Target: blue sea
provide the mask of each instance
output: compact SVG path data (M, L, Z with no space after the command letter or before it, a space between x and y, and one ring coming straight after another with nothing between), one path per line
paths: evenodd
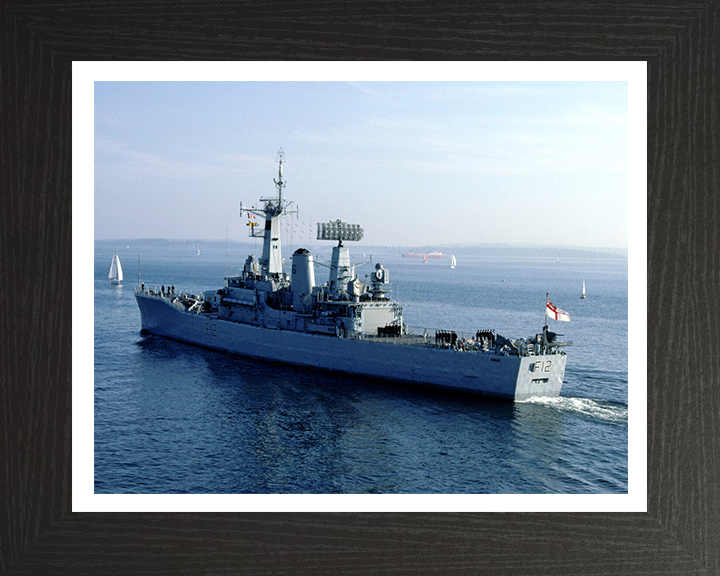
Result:
M546 297L570 314L571 322L550 322L550 328L571 342L561 397L514 403L277 365L217 352L141 333L140 314L133 294L139 272L146 287L174 285L176 291L200 292L222 286L225 273L234 274L244 261L248 251L209 243L127 241L95 242L94 293L94 489L97 494L173 493L178 494L402 494L622 494L628 492L628 269L625 258L498 257L479 249L457 254L457 268L449 269L449 253L442 259L401 258L397 250L386 248L371 255L389 270L394 296L403 304L405 321L409 326L472 332L489 327L507 337L529 337L543 328ZM116 244L126 277L122 285L110 286L107 276ZM327 268L317 267L316 282L326 282ZM329 259L331 248L322 246L315 257ZM352 252L356 262L370 261L370 254ZM370 263L356 268L361 277L373 269ZM578 298L586 280L587 300Z

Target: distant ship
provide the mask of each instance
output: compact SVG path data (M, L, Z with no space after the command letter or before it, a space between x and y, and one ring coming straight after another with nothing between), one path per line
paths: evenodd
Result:
M108 276L110 280L111 284L119 284L123 279L123 273L121 264L117 252L117 248L116 248L111 264Z
M222 351L270 361L386 380L459 390L518 401L537 396L558 396L561 390L567 357L563 347L572 343L560 342L547 325L548 310L559 320L559 309L546 309L545 327L527 339L508 339L487 328L465 334L451 330L424 329L412 334L403 320L403 307L390 297L389 271L379 263L361 280L344 242L361 240L365 231L358 225L339 220L317 224L317 240L337 242L332 251L327 282L316 285L314 256L305 248L299 248L292 254L291 273L283 271L279 226L281 216L297 212L283 196L283 149L278 154L278 177L274 180L277 196L260 200L261 205L247 208L240 204L240 212L264 218L264 226L250 226L249 236L263 239L262 256L249 255L236 276L226 276L224 286L198 294L152 289L139 286L134 293L140 309L142 330L150 333Z
M442 258L445 256L441 252L437 251L433 251L422 254L419 254L411 252L402 254L402 257L409 258Z

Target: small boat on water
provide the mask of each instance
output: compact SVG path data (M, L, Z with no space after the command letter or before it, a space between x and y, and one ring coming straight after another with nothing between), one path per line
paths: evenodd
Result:
M582 292L580 296L580 299L586 299L585 282L584 278L583 280L583 283Z
M117 248L116 248L111 264L108 276L110 280L111 284L118 284L123 281L123 276L122 267L117 252Z
M453 269L456 267L456 259L454 255L452 255L451 259L450 268Z
M403 253L401 257L408 258L442 258L445 256L441 252L437 251L431 251L424 254L415 253L413 252L407 253Z

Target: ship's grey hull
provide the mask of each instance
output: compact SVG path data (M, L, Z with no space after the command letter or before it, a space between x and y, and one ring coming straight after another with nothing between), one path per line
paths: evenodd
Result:
M564 375L566 355L558 354L521 357L512 355L504 356L486 352L466 352L443 348L403 345L359 339L354 339L269 328L220 319L213 315L183 312L164 298L135 293L141 314L142 328L150 333L206 347L249 357L369 377L459 390L512 400L522 400L535 396L557 396L560 392Z

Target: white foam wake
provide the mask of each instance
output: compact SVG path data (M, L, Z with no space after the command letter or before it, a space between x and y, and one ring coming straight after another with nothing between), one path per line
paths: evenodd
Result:
M552 398L531 398L521 402L528 404L539 404L548 406L561 411L568 411L583 414L591 418L599 419L611 422L627 422L628 414L628 407L604 401L599 401L587 398L561 397L554 397Z

